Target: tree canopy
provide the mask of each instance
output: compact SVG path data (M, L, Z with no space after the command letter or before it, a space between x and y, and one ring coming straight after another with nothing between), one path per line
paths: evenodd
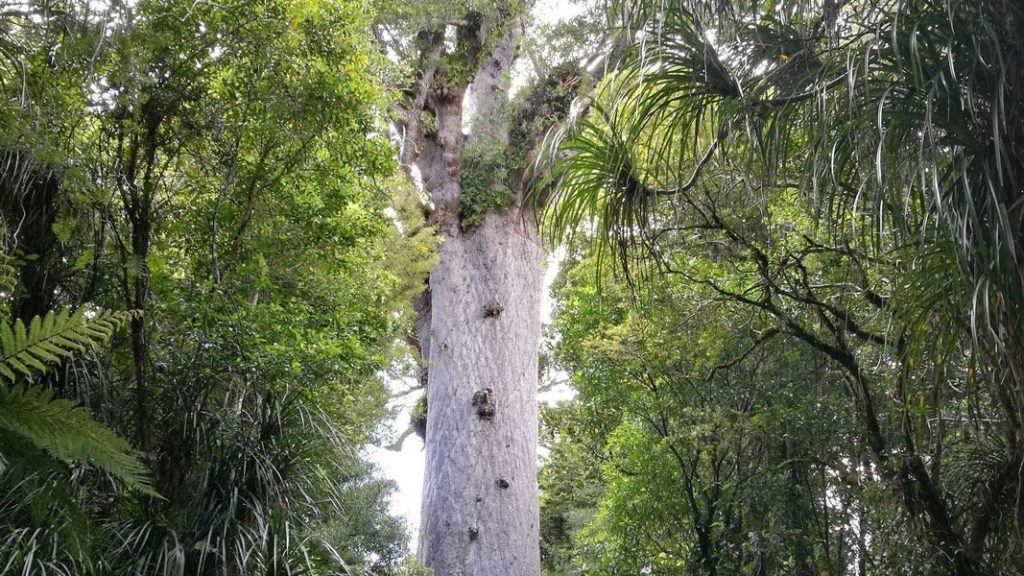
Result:
M740 570L759 574L768 560L797 573L844 572L946 574L1011 573L1021 565L1019 488L1021 391L1019 345L1022 236L1016 117L1022 109L1016 69L1023 12L1009 2L690 2L629 4L638 39L633 59L560 140L546 219L555 238L592 220L597 230L582 251L615 263L635 292L635 317L666 314L677 332L650 343L648 323L614 321L615 331L595 325L583 343L611 337L615 344L582 356L565 347L567 367L582 380L619 348L640 338L642 364L634 373L598 372L624 391L635 385L655 407L619 401L625 422L610 432L573 432L566 441L602 444L611 453L602 473L603 501L588 528L575 532L581 542L614 541L608 533L645 542L638 565L671 574L677 564L694 573ZM765 475L733 464L753 431L739 424L750 418L783 425L768 437L778 441L802 428L775 415L804 397L803 426L826 413L832 418L798 434L804 442L776 449L775 472L795 468L780 488L757 490L757 500L744 503L739 483L754 484ZM679 450L679 479L694 498L653 526L644 511L631 515L645 526L614 523L621 491L639 481L660 506L671 506L670 490L652 488L656 474L635 471L638 443L664 458ZM753 512L760 522L793 503L786 491L799 487L805 499L770 535L797 534L801 540L781 545L780 556L757 556L766 537L741 519L745 505L770 503L772 510ZM718 390L710 402L731 417L706 412L686 427L698 437L681 448L672 423L711 391L668 394L694 380ZM584 287L569 286L560 322L576 331L574 295ZM592 398L595 379L579 383L584 406L610 404ZM711 477L702 493L689 475L691 467ZM811 519L846 514L847 520L820 522L812 537ZM746 467L762 462L756 451L737 458ZM730 327L695 342L687 333L705 334L723 323ZM671 399L670 419L660 421L655 410ZM830 454L812 453L824 433ZM701 518L718 537L705 544ZM729 478L715 476L720 465L731 468ZM581 547L581 558L602 558ZM677 525L689 513L694 526ZM687 532L700 538L673 542Z
M0 573L35 575L505 575L1012 575L1024 573L1024 152L1024 9L1016 0L640 0L574 3L576 16L560 23L535 22L533 1L194 0L10 0L0 7ZM402 521L388 510L394 484L373 466L367 450L393 442L390 382L405 377L427 389L414 415L429 463L419 566ZM552 291L555 313L537 349L544 234L562 257ZM567 400L536 407L536 377L568 388Z
M0 565L4 573L121 574L387 573L399 570L407 548L403 525L386 508L392 486L367 463L363 447L381 437L388 390L380 378L396 359L395 336L404 327L409 291L426 272L429 243L402 235L385 209L409 190L393 178L392 149L382 131L382 110L389 100L379 78L388 65L378 54L368 29L372 14L368 3L249 1L206 3L169 0L132 3L26 2L3 7L2 116L4 281L4 374L12 383L0 407L4 469L0 484Z

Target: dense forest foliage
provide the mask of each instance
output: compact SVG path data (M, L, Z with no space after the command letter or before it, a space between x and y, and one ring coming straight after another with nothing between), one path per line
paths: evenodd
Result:
M1024 11L1015 1L923 2L639 2L620 5L635 36L634 56L561 135L546 218L553 237L574 239L558 290L556 358L578 392L577 400L546 412L551 455L542 475L545 568L549 574L1020 574L1024 568L1022 488L1024 391L1024 203L1022 194Z
M379 437L388 393L379 375L394 363L395 336L404 323L410 288L423 280L430 244L402 236L385 210L405 191L393 181L392 148L382 134L381 113L387 93L379 86L386 69L369 36L369 5L359 2L230 1L214 3L169 0L132 3L21 2L2 5L0 136L3 260L0 306L4 337L0 418L0 574L206 574L391 573L408 552L404 525L387 511L391 483L376 475L362 448Z
M419 574L403 521L388 510L394 484L372 466L367 448L389 442L389 379L433 380L433 399L414 414L434 460L467 477L457 490L447 470L431 486L426 560L440 576L466 576L459 565L504 570L480 554L532 554L525 576L609 575L1024 575L1024 7L1016 0L571 0L576 17L559 25L530 23L530 0L464 0L420 3L388 0L0 0L0 574L109 576ZM568 385L571 399L541 407L540 519L533 496L533 406L511 406L509 374L537 373L532 351L541 271L540 232L561 254L541 374ZM505 468L529 470L528 479L505 476Z

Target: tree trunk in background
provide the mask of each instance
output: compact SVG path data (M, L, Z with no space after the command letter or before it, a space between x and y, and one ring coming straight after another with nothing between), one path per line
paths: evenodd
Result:
M37 165L28 153L4 150L0 155L0 211L6 228L0 232L9 235L5 239L12 248L10 256L14 255L15 249L30 258L19 264L21 284L24 288L14 301L11 318L20 318L28 325L35 316L43 316L52 310L54 294L64 267L61 257L65 255L60 248L54 228L59 209L60 179L56 172L46 166ZM53 380L54 372L47 377Z
M417 300L419 342L427 370L427 398L426 461L419 554L421 562L434 570L435 576L539 576L539 510L536 451L538 427L536 394L543 256L535 221L521 211L523 186L512 186L510 205L489 211L477 227L463 222L460 216L461 158L464 146L492 142L499 148L508 144L508 77L523 28L519 16L511 15L501 27L472 12L459 28L456 48L446 50L443 31L419 33L421 69L398 121L404 136L400 163L413 175L417 170L434 206L430 218L441 238L439 261L430 275L427 297ZM451 78L436 62L469 54L474 64L471 78ZM472 91L472 131L463 135L463 102L467 90ZM501 38L489 38L490 30L501 28Z

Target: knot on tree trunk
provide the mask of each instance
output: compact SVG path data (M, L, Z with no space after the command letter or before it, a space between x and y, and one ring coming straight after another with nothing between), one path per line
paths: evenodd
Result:
M473 406L475 407L477 416L482 420L492 420L496 411L493 396L493 392L491 388L485 388L475 392L473 399Z
M492 299L483 306L483 314L484 318L498 318L504 310L503 305L495 299Z

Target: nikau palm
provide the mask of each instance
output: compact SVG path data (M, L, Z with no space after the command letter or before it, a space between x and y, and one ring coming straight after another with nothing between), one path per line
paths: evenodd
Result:
M1024 79L1024 6L1007 0L971 2L910 1L682 2L627 3L639 32L633 61L607 87L597 105L567 130L560 142L544 222L556 238L592 219L628 268L678 273L774 320L784 334L818 351L845 374L862 439L879 474L935 553L956 574L983 574L1022 557L1016 538L1003 541L996 535L1019 524L1020 467L1024 464ZM806 229L778 221L774 206L789 194L816 220ZM948 433L942 423L981 410L990 421L965 425L965 437ZM827 256L849 273L849 281L825 283L819 261ZM977 450L990 455L984 468L961 465L949 454ZM697 248L713 251L710 267L699 268L684 254ZM727 267L748 284L730 283L715 270ZM917 401L938 425L916 419Z

